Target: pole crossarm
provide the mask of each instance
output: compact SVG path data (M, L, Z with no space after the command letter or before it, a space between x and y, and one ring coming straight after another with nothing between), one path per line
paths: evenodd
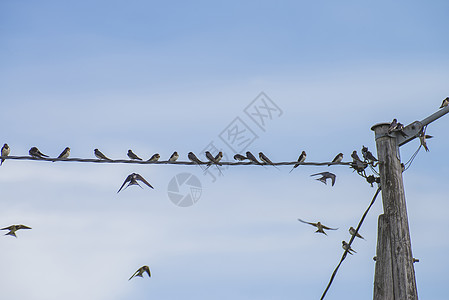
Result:
M398 134L393 132L394 133L389 133L375 136L376 140L384 135L388 135L392 137L396 135L397 143L399 147L409 142L418 137L423 128L429 124L443 116L449 112L449 106L439 109L439 110L431 115L420 121L415 121L408 125L404 127L404 130L402 131L405 135ZM381 123L373 126L373 128L377 126L388 123Z
M0 156L0 159L23 160L41 161L50 162L73 162L96 163L114 163L137 164L160 164L183 165L196 165L198 164L190 161L151 161L129 160L116 160L94 159L72 158L39 158L28 156ZM337 163L327 162L305 162L299 163L296 161L291 162L273 162L273 165L279 166L298 165L322 166L335 165L351 165L353 162L341 162ZM219 164L214 164L210 162L205 161L200 163L203 165L224 165L228 166L249 165L258 165L252 162L232 162L220 161ZM270 166L272 164L260 163L259 165Z

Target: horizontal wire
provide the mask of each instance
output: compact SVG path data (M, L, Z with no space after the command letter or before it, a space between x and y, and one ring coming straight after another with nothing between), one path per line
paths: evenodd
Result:
M94 159L72 158L40 158L28 156L0 156L0 159L23 160L54 162L58 161L65 162L78 162L101 163L116 163L139 164L161 164L184 165L197 165L197 163L189 161L151 161L129 160L116 160ZM305 162L299 163L296 161L291 162L273 162L273 165L279 166L288 165L309 165L313 166L344 165L351 165L353 162L341 162L337 163L327 162ZM258 164L251 162L232 162L220 161L218 165L236 166L239 165L259 165L270 166L271 164L262 163ZM214 164L209 162L202 162L199 164L203 165Z

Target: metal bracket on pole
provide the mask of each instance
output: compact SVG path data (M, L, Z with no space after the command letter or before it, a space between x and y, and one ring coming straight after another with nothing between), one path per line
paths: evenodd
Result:
M424 127L448 113L449 113L449 106L443 108L426 118L421 121L416 121L406 126L403 131L407 136L397 135L397 137L398 145L401 146L407 143L415 138L419 136L419 134L423 128Z

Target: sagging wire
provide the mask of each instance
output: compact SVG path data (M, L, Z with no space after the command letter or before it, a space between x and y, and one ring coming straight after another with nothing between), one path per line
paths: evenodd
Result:
M364 220L370 209L374 203L378 195L381 190L381 187L379 186L372 199L367 209L362 216L355 231L354 235L352 235L350 239L348 244L349 246L347 250L345 250L340 261L335 269L332 274L329 282L320 299L320 300L324 299L338 271L338 270L342 263L345 259L352 243L356 236Z

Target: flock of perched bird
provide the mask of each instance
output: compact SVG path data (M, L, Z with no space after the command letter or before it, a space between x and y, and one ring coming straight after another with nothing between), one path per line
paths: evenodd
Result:
M362 148L363 162L359 157L355 149L351 155L352 159L351 167L355 169L360 175L370 163L374 167L378 161L365 145ZM208 151L204 152L208 161L202 162L193 152L189 152L187 156L190 161L201 166L206 164L206 169L213 165L222 166L221 160L224 154L220 151L215 157ZM271 165L277 167L264 153L260 152L259 157L260 161L248 150L245 155L239 154L234 154L234 159L238 161L243 161L247 160L256 165ZM138 181L142 182L153 190L153 186L143 177L139 174L133 173L127 176L117 193L131 185L139 185ZM320 172L309 176L315 176L320 175L321 177L315 179L327 185L327 179L330 179L333 187L336 180L336 175L330 172ZM388 133L397 133L403 136L408 136L403 132L404 126L395 119L389 124ZM316 233L321 233L327 235L325 230L336 230L339 228L332 228L324 225L320 222L309 222L299 219L299 221L313 226L317 228ZM12 225L0 229L1 230L10 230L5 235L13 236L17 238L16 231L23 229L32 229L31 227L22 224L18 225ZM37 147L33 147L28 151L31 157L44 159L50 157L41 152ZM142 277L146 272L151 278L150 268L145 265L138 269L129 279L130 280L134 277ZM425 140L433 137L428 135L423 131L419 135L420 141L425 150L429 151ZM305 161L307 154L303 150L290 172L292 171ZM100 160L111 160L98 149L94 149L94 155ZM5 143L1 149L1 157L9 156L10 152L10 146ZM70 154L70 148L67 146L57 158L60 159L67 159ZM338 153L328 166L340 163L343 159L343 153ZM350 254L356 253L346 241L342 241L342 248ZM130 149L127 153L128 157L133 160L143 160ZM168 162L175 162L179 158L179 154L175 150L168 160ZM349 233L353 236L364 239L353 227L349 227ZM157 153L150 157L149 161L154 162L160 160L160 155ZM449 97L444 99L441 108L449 106ZM370 176L363 175L369 183L378 182L375 178L370 181ZM3 157L0 162L0 167L5 159Z

